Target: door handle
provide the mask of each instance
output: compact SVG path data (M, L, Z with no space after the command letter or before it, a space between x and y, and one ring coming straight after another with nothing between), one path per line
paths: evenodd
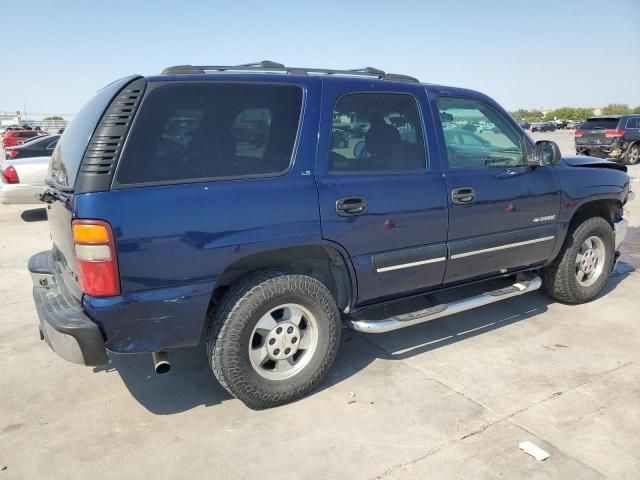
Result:
M476 197L475 190L470 187L460 187L452 190L451 194L452 202L455 204L469 204L475 202Z
M336 200L336 213L340 216L346 217L347 216L351 216L360 215L366 212L367 208L367 203L364 197L357 196L350 197L346 197Z

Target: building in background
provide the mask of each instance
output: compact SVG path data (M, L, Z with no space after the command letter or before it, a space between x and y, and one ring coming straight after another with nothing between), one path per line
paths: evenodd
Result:
M20 124L21 118L20 112L0 112L0 127L4 126Z

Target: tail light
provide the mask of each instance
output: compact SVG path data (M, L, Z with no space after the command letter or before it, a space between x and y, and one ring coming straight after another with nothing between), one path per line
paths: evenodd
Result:
M577 130L574 132L574 136L577 137L582 137L584 133L582 130Z
M110 225L106 222L97 220L73 220L72 227L75 253L77 264L77 271L81 289L85 294L98 297L114 296L120 294L120 285L114 238Z
M622 137L624 134L624 130L605 130L604 135L605 133L605 137L612 138L618 137Z
M14 167L10 165L6 167L0 171L0 175L5 183L16 184L20 183L20 181L17 172Z
M16 149L6 150L6 156L5 154L6 159L13 159L19 156L20 151Z

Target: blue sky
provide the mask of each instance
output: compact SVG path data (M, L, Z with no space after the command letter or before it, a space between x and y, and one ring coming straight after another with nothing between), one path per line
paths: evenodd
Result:
M374 0L270 1L92 1L38 0L18 9L27 15L8 18L7 13L21 2L0 0L4 44L0 72L0 112L26 108L28 112L55 113L74 113L95 91L115 79L133 73L152 74L174 64L236 64L269 59L296 66L337 68L374 67L415 76L425 82L468 87L485 92L507 108L553 108L563 106L601 106L614 102L640 105L640 0L520 1L459 0L439 1L378 1Z

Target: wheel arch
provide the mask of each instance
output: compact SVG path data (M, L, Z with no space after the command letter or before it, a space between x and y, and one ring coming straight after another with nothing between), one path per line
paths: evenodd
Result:
M211 303L213 308L218 304L229 288L243 278L255 272L267 270L281 269L290 272L307 275L320 281L328 288L335 300L340 311L348 312L356 295L355 273L348 256L337 246L327 243L321 244L292 246L266 250L250 254L233 262L218 276L212 295Z
M603 218L608 221L611 226L622 216L622 203L619 199L613 198L604 198L584 202L574 211L570 221L570 227L572 227L591 217L598 216Z
M604 218L613 228L613 224L622 216L622 202L616 198L601 198L586 201L581 204L575 209L563 228L559 232L559 238L547 262L545 262L545 267L551 264L561 252L569 232L586 219L596 216Z

